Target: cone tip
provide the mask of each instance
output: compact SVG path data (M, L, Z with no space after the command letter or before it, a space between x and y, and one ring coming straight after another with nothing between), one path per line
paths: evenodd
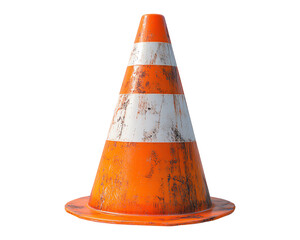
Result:
M162 42L171 43L167 28L164 16L159 14L144 14L141 19L138 31L136 36L135 43L142 42Z
M146 14L142 15L142 18L149 17L149 18L154 17L160 18L164 18L164 16L160 14Z

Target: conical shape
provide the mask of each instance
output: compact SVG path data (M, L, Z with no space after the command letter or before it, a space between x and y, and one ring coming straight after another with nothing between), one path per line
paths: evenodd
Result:
M164 17L160 15L150 14L142 17L121 89L118 103L113 118L90 197L74 200L66 205L67 211L77 216L90 220L108 222L134 224L172 225L206 221L218 218L231 213L234 209L234 205L226 200L210 198L192 126L168 32Z

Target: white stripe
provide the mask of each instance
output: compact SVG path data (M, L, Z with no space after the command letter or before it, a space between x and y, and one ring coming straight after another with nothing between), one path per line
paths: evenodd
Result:
M180 94L120 94L119 100L111 125L108 136L108 140L114 141L133 142L188 142L195 141L193 130L189 114L184 95Z
M155 42L138 42L140 43L135 43L130 58L128 65L128 66L135 65L163 65L176 66L176 63L174 55L172 48L172 45L169 43Z

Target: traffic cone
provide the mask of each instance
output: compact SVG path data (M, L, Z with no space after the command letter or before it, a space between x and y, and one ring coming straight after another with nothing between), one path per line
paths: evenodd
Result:
M111 223L150 225L173 225L188 224L209 221L228 215L234 211L234 204L226 200L210 197L205 178L185 98L164 17L162 15L150 14L142 17L120 93L119 100L113 118L90 197L78 198L66 204L66 211L78 217L88 220Z

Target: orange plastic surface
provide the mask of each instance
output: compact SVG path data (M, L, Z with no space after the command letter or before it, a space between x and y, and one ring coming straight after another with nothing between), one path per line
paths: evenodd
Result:
M205 222L215 220L222 217L228 215L233 212L235 208L234 204L228 201L222 199L216 198L211 198L212 202L212 207L206 210L199 212L187 214L173 215L141 215L121 214L105 212L94 209L88 206L89 197L84 197L68 202L65 207L66 211L73 215L83 219L92 221L108 223L121 224L144 225L172 226L190 224Z
M140 42L162 42L171 43L167 28L164 16L157 14L147 14L142 16L136 37L135 42L135 43Z
M196 142L170 143L134 143L106 141L102 156L92 191L89 204L92 207L103 211L132 214L147 214L151 215L160 214L178 214L201 211L211 206L210 198Z
M173 66L146 65L139 65L135 66L128 66L125 75L123 83L121 89L120 94L138 93L151 94L157 93L162 94L183 94L183 90L178 71L177 67Z

